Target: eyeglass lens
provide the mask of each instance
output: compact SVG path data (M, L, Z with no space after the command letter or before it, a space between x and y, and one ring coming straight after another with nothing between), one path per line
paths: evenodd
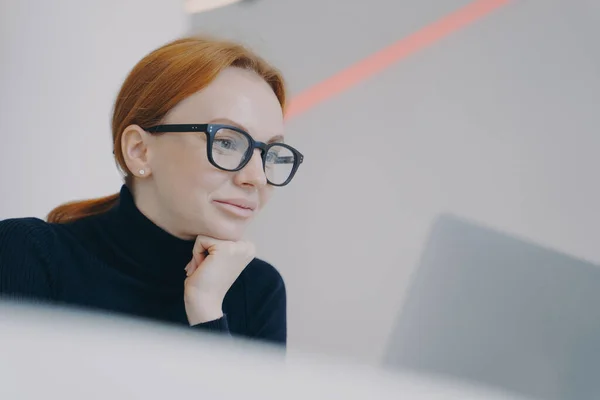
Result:
M225 128L221 128L215 134L212 145L212 157L217 166L226 170L234 170L238 168L246 162L247 158L253 155L248 151L251 145L250 139L245 135L237 131ZM286 147L279 145L272 145L269 149L265 157L264 167L266 176L269 181L274 184L282 184L286 182L292 172L295 161L295 156L293 152Z

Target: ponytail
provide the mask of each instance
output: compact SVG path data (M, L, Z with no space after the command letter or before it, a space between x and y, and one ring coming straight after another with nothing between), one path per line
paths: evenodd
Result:
M54 209L48 214L47 219L48 223L69 223L85 217L91 216L103 213L107 211L117 204L119 197L119 193L100 198L81 201L70 202L59 206Z

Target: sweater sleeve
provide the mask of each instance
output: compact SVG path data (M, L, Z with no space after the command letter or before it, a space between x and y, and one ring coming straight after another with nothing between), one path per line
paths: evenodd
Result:
M245 271L246 310L248 335L257 339L275 344L286 346L287 342L287 310L286 289L284 281L281 275L271 264L256 258Z
M0 221L0 295L15 298L24 298L30 300L48 300L54 297L50 268L52 244L51 238L52 234L48 224L41 220L34 218L24 218L20 219L9 219Z
M223 333L229 334L229 328L226 313L220 318L215 320L202 323L193 326L194 329L208 331L206 332Z

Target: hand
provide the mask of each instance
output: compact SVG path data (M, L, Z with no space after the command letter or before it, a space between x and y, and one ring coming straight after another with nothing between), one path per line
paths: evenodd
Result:
M253 244L246 242L236 242L219 240L205 236L198 236L195 243L191 260L185 268L187 275L184 285L184 295L186 311L190 325L211 321L222 317L222 302L228 290L244 269L252 260L255 255L255 248Z

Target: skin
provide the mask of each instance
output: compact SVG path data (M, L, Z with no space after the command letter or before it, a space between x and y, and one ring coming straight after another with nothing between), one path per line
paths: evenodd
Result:
M252 160L241 170L236 172L221 171L210 164L206 151L206 135L202 133L170 133L158 135L149 134L136 124L125 128L121 143L126 164L133 177L133 194L137 206L143 214L164 230L181 239L197 241L186 270L188 275L185 284L185 302L190 324L205 322L222 317L222 300L231 285L254 256L254 246L242 240L246 228L260 210L268 203L274 188L267 184L259 151L255 150ZM262 78L253 72L237 68L228 68L221 72L211 84L181 102L168 113L162 124L187 124L220 123L236 126L246 131L256 140L266 142L283 142L284 121L281 107L272 89ZM255 205L255 209L248 215L241 216L233 209L218 202L241 198Z

